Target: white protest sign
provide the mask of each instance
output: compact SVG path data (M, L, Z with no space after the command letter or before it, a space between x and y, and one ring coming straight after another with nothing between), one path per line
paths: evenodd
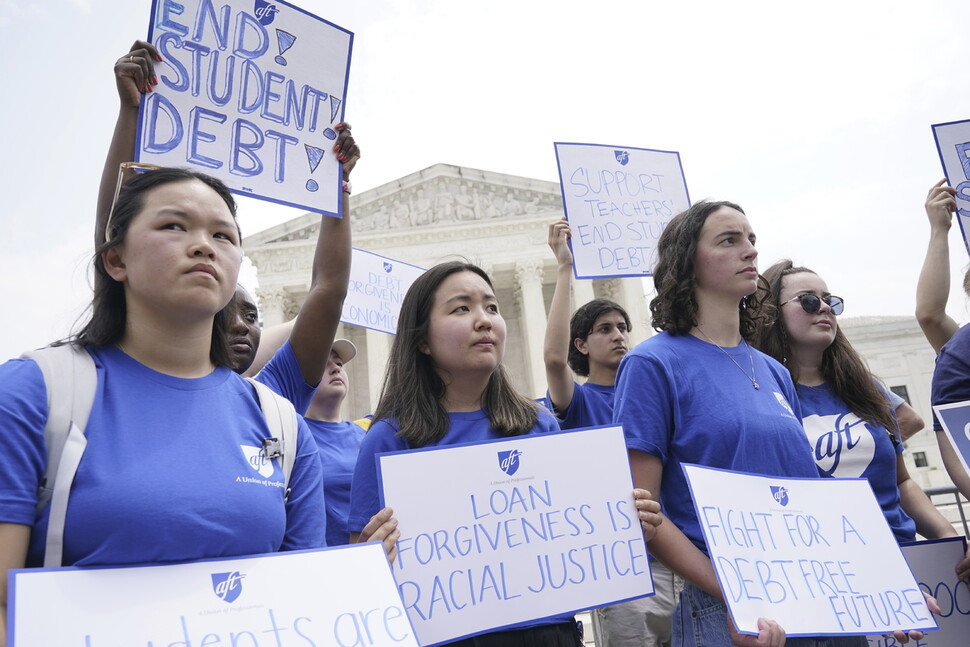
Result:
M947 435L965 469L970 473L970 401L946 404L932 407L944 431Z
M427 646L523 622L642 596L653 593L646 548L632 497L633 486L621 427L602 428L525 436L484 443L379 455L378 460L384 503L393 508L402 532L393 569L404 603L422 645Z
M736 627L741 633L758 634L758 617L775 619L791 636L851 635L938 628L889 528L867 479L791 479L743 474L691 465L684 466L712 562Z
M902 552L922 590L936 599L941 609L941 614L935 616L940 630L925 635L922 640L908 642L909 647L920 645L928 647L966 647L970 633L970 590L966 583L957 580L955 567L965 557L966 541L962 536L946 539L914 542L901 545ZM867 638L871 647L895 647L901 644L891 636L874 635Z
M966 247L970 252L970 244L967 237L970 232L970 120L937 124L932 127L938 151L949 185L956 189L957 209L958 220Z
M8 614L9 647L50 647L54 645L75 645L79 647L114 647L118 645L152 645L175 647L230 645L284 645L417 647L415 636L395 587L381 543L371 543L347 547L172 565L110 568L11 570L11 607Z
M571 229L571 247L574 257L574 271L577 278L594 278L650 275L656 262L656 244L667 223L675 215L688 208L690 203L678 152L578 143L555 143L565 213Z
M397 323L402 301L411 284L423 273L425 269L355 248L352 251L351 268L347 295L344 302L341 319L342 322L392 334L396 333Z
M191 167L222 179L234 192L329 215L339 215L342 175L333 149L337 134L333 127L342 120L353 34L281 0L154 0L149 37L164 60L155 64L159 84L142 101L136 154L139 161L164 166Z

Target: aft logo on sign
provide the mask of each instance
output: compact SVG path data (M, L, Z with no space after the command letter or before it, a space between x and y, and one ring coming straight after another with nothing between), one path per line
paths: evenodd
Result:
M242 579L246 576L236 571L231 572L217 573L211 574L213 592L218 597L228 603L234 602L240 595L242 591Z
M515 474L519 468L520 464L519 458L522 456L522 452L518 450L511 450L507 451L501 451L497 453L500 469L510 476Z
M255 0L254 9L254 13L259 23L265 26L271 24L274 20L276 15L279 11L276 5L266 0Z
M614 150L614 154L616 159L620 165L624 166L629 163L629 152L621 150Z
M782 486L769 486L771 491L772 496L775 501L782 506L787 506L789 501L788 490Z
M383 262L383 269L386 273L390 273L393 269L393 265L387 261Z

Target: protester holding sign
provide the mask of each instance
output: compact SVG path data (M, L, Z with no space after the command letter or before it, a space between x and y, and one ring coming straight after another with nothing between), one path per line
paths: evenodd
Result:
M662 332L637 346L624 359L618 371L614 420L624 426L635 485L659 494L670 522L662 524L650 546L651 553L687 580L674 616L673 645L783 645L785 630L772 620L759 620L760 636L738 635L729 619L681 464L690 463L729 470L792 477L818 477L817 471L801 426L794 386L785 368L747 344L757 324L757 291L759 284L754 232L741 208L732 203L703 201L674 217L660 237L654 278L657 294L650 304L653 326ZM803 639L794 639L788 644L802 644Z
M568 242L571 238L570 224L563 219L550 224L548 241L557 261L557 277L546 328L544 354L549 399L563 429L581 428L612 423L616 373L620 362L629 349L630 318L619 304L607 299L595 299L578 308L569 318L569 298L573 272L573 258ZM605 647L651 647L670 644L671 617L674 606L674 576L665 566L651 559L651 573L654 583L654 595L600 608L594 611L593 620ZM573 373L587 378L584 383L575 383Z
M282 469L268 458L264 440L272 436L252 385L231 371L229 347L224 332L242 255L233 197L219 180L185 169L159 169L140 174L121 188L110 222L108 239L98 247L93 263L98 278L89 321L70 342L90 354L97 367L97 392L85 430L87 441L70 494L64 531L63 564L83 566L160 563L321 547L325 523L321 469L312 438L301 420L294 466L286 488ZM14 359L0 367L0 423L10 450L0 454L0 604L5 609L8 569L43 564L49 505L34 515L48 457L44 431L49 414L46 384L35 360Z
M274 352L263 353L260 364L268 364L257 378L292 401L299 412L305 410L325 369L347 291L351 253L351 233L349 217L349 176L361 154L350 132L350 125L341 123L336 128L340 133L333 147L344 173L343 218L321 217L320 233L315 250L310 288L297 319L288 327L266 331L267 336L280 336L288 341L271 344ZM115 62L114 71L120 102L119 112L102 176L95 236L98 243L102 240L119 165L134 157L139 106L142 94L151 92L157 81L155 65L163 60L152 44L136 40L128 53ZM234 370L246 374L258 352L260 335L256 305L246 290L239 285L234 298L235 312L233 322L228 330Z
M505 348L506 328L489 276L476 265L455 261L440 264L428 270L413 283L404 298L383 387L373 423L363 441L352 484L350 528L357 531L380 506L375 454L462 443L559 430L554 418L514 390L502 364ZM515 625L506 630L453 643L464 645L523 645L575 647L581 642L571 613ZM636 505L646 534L652 536L659 506L640 491Z
M837 318L844 310L843 300L829 292L824 280L808 268L794 266L790 260L783 260L771 266L764 274L769 289L763 306L771 319L756 330L754 345L784 364L796 384L804 430L814 450L814 458L822 475L835 478L867 478L898 543L914 541L916 531L924 538L937 539L958 536L953 527L939 512L919 486L910 477L904 461L902 441L898 436L896 419L888 397L839 327ZM970 573L970 560L965 560L957 570Z

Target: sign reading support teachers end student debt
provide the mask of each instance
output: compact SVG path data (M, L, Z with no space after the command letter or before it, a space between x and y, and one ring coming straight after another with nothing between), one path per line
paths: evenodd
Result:
M419 267L354 248L352 252L351 269L347 295L344 302L341 319L342 322L392 334L396 333L398 317L404 296L411 285L425 270Z
M967 238L970 233L970 120L937 124L932 126L939 154L949 185L956 189L957 213L966 248L970 251L970 243Z
M574 271L577 278L644 276L651 274L656 261L656 243L671 217L691 206L678 152L590 144L555 143L565 213L571 229L571 247L574 257Z
M394 509L402 531L394 572L406 610L424 647L520 623L651 594L653 589L645 544L632 497L633 488L622 431L618 426L549 434L523 436L484 443L379 455L378 464L384 503Z
M419 646L394 584L381 543L373 543L357 546L170 565L112 568L11 570L11 606L8 613L10 647L48 647L59 645L83 647L150 646L185 647L208 646L309 645L341 647L415 647Z
M789 479L748 475L690 465L684 466L710 556L722 591L738 631L756 635L758 617L773 618L792 636L816 636L884 633L899 630L928 630L937 628L920 589L904 559L866 479Z
M158 165L192 167L222 179L233 192L339 217L342 175L333 150L337 136L335 126L342 120L353 34L280 0L154 0L149 38L164 59L155 65L159 84L142 100L137 153L139 161Z

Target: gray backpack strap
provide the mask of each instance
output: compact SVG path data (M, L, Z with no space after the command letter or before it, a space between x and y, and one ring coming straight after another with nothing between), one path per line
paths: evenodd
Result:
M39 489L36 511L38 516L49 501L50 509L44 563L45 567L61 566L63 556L63 539L69 495L86 443L85 430L97 391L97 371L93 360L87 350L66 344L61 346L53 346L26 353L22 356L34 360L43 374L47 391L48 415L45 431L45 443L47 450L47 463L44 478Z
M275 445L271 442L264 442L264 449L269 459L278 459L284 476L284 501L288 498L290 490L289 486L290 478L296 458L299 426L296 411L291 402L268 387L252 378L246 378L255 388L263 414L268 425L271 436L267 441L279 441Z

